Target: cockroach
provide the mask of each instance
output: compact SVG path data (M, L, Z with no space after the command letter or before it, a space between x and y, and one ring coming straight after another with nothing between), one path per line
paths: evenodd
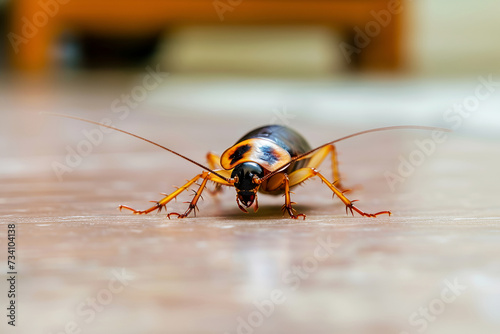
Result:
M218 189L222 186L234 187L236 191L236 203L243 212L248 213L247 208L252 207L255 213L258 209L257 193L276 195L284 195L285 202L281 209L294 219L301 217L305 219L306 215L302 213L297 214L292 205L290 189L313 177L317 177L345 204L346 212L350 211L354 217L354 211L365 217L376 217L383 214L391 215L391 211L381 211L374 213L367 213L352 204L357 200L350 200L344 195L348 190L342 186L339 171L335 143L360 135L387 130L408 129L448 131L450 130L434 127L405 125L376 128L355 133L326 143L315 148L311 148L307 141L297 132L291 128L279 125L268 125L252 130L239 139L219 157L211 152L207 154L208 167L166 147L145 138L117 128L112 126L77 117L62 114L46 113L53 115L78 120L112 129L140 139L157 146L180 157L204 170L175 191L158 201L153 201L155 205L145 210L137 210L125 205L120 205L119 209L129 210L136 214L147 214L154 211L161 212L166 205L201 179L201 183L198 188L186 211L182 213L171 212L167 214L168 219L175 215L179 218L186 218L193 210L196 215L197 204L208 182L213 181ZM333 177L333 181L329 181L317 168L325 159L330 154Z

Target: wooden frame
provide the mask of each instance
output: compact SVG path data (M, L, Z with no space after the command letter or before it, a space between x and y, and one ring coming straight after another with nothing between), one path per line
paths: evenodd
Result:
M62 30L68 28L110 35L139 35L164 29L171 26L205 24L229 25L240 24L271 25L275 24L324 25L340 31L346 43L355 46L356 28L363 31L369 22L374 21L373 11L387 10L389 3L397 0L241 0L222 0L218 2L230 6L223 14L214 7L216 0L122 0L118 2L102 0L46 0L45 2L37 0L17 0L13 3L12 22L12 32L24 39L22 43L18 43L12 58L15 65L22 70L34 71L50 67L50 47ZM389 25L381 26L380 31L361 52L352 54L353 60L352 65L361 69L394 70L400 68L402 51L401 33L402 14L392 15ZM26 34L26 22L30 22L36 30L36 34ZM52 4L45 8L40 7L41 3Z

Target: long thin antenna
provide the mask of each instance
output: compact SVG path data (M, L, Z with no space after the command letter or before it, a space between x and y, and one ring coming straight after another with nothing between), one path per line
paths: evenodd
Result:
M66 118L72 119L92 124L101 126L118 131L142 140L152 144L159 147L180 157L188 161L201 168L206 170L224 180L229 181L230 180L211 169L185 156L166 147L145 138L117 128L108 125L93 121L73 116L69 115L56 113L46 112L41 112L40 114L48 115Z
M407 129L424 130L435 130L445 132L453 132L449 129L442 128L436 127L422 126L408 125L404 125L400 126L395 126L376 128L363 131L348 135L324 144L313 149L309 151L294 157L287 163L282 166L276 170L264 176L261 180L263 181L281 172L294 162L305 158L312 153L326 146L354 137L369 133L391 130L398 130L402 129L409 130Z

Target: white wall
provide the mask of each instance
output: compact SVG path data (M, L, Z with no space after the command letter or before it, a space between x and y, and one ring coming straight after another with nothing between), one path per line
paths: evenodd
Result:
M410 31L409 56L411 64L418 72L426 74L471 74L489 72L500 73L500 0L412 0L408 25Z
M168 66L182 72L191 71L197 73L207 71L219 71L246 74L313 74L331 73L344 67L345 61L336 41L335 33L323 28L316 27L259 27L255 28L241 27L236 28L222 24L212 28L194 27L179 30L175 35L169 35L169 41L160 57ZM404 6L407 32L406 37L407 60L413 74L421 76L474 76L478 74L500 73L500 0L405 0Z

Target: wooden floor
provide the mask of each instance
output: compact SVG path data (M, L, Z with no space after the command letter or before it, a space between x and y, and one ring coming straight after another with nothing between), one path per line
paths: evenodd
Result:
M412 140L429 138L427 133L397 132L365 136L338 145L345 184L356 188L349 196L360 201L358 206L368 211L392 210L394 216L372 219L346 215L343 205L316 179L295 190L294 199L300 212L307 214L307 220L292 221L279 212L283 198L261 196L259 213L243 214L236 206L233 189L226 189L217 199L205 194L198 216L182 220L164 218L166 214L138 216L116 210L119 203L145 209L164 192L170 192L200 170L158 148L120 134L104 134L102 143L91 147L92 153L83 158L58 180L53 163L66 164L67 147L84 149L85 133L97 128L83 123L38 115L38 111L66 112L97 120L109 116L117 126L158 141L201 162L209 149L220 154L255 124L241 115L222 120L206 115L163 114L153 106L141 106L123 121L108 111L114 88L105 92L83 85L79 91L65 92L35 86L19 89L12 85L3 90L0 157L0 202L2 279L0 283L2 314L6 312L6 224L16 224L17 234L18 295L17 328L10 328L2 316L1 333L100 333L465 333L498 333L500 326L500 213L498 189L499 151L499 142L453 134L392 192L383 174L387 171L397 172L399 156L408 157L415 149ZM358 129L299 120L292 124L316 145ZM185 194L167 210L183 210L191 194ZM322 168L328 176L331 170L327 163Z

